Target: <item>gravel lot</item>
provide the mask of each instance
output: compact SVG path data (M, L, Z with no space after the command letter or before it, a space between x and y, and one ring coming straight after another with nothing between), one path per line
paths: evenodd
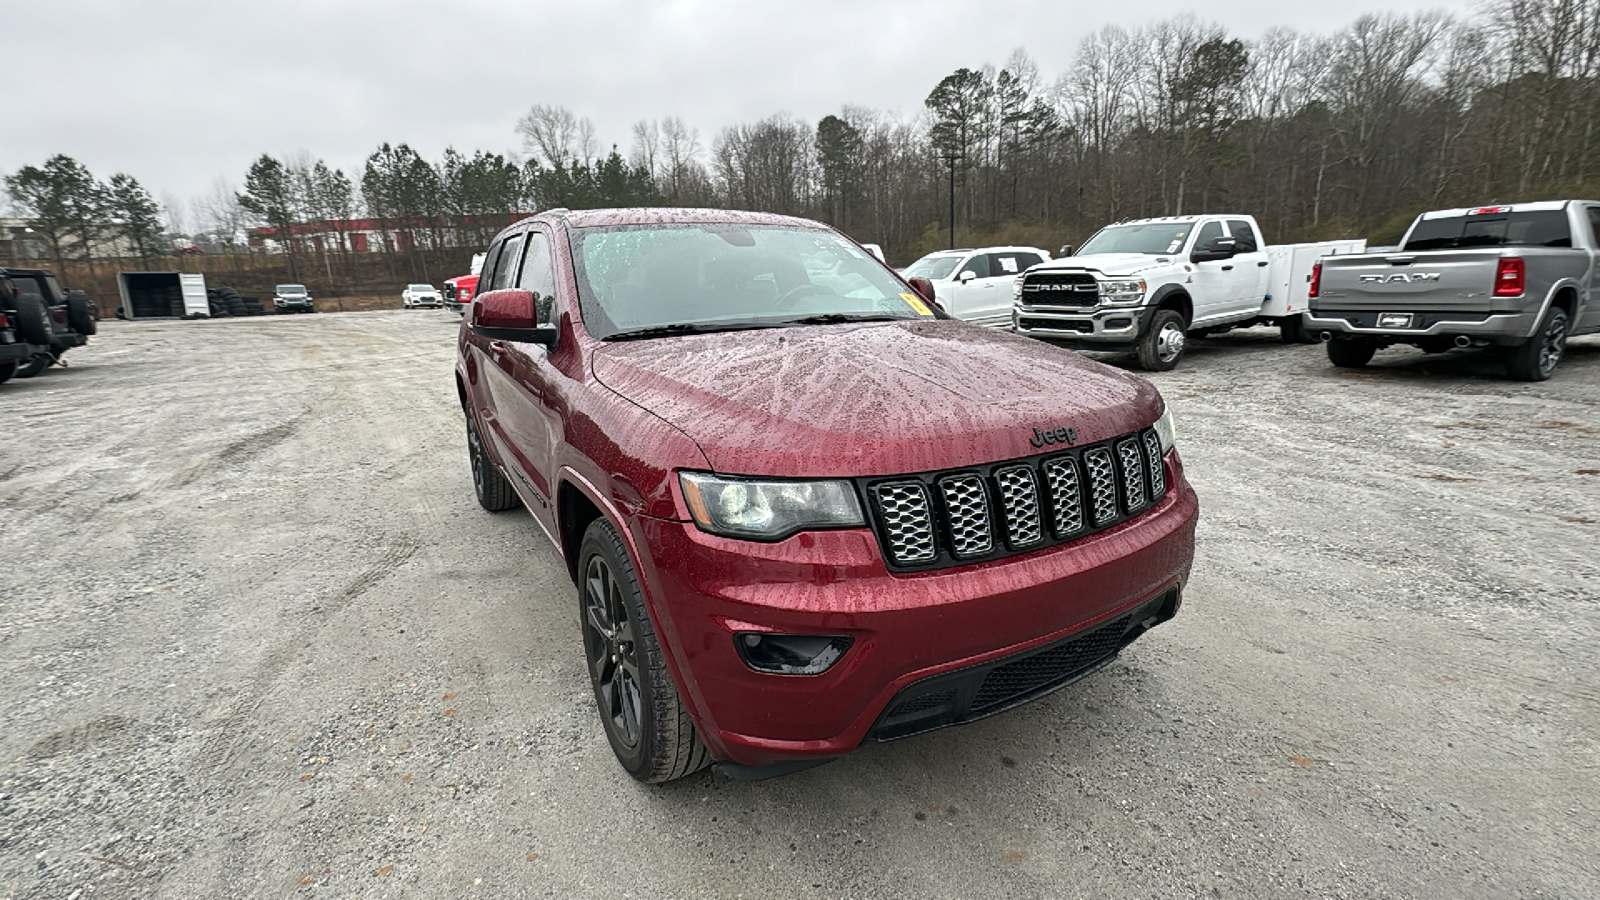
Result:
M1180 447L1202 502L1198 558L1183 612L1090 679L996 719L864 750L832 765L766 783L732 783L704 773L659 789L634 784L616 767L597 720L579 649L575 594L542 534L525 514L487 515L474 503L450 372L455 314L393 311L208 322L112 323L64 369L0 386L0 499L9 564L0 577L0 897L1267 897L1594 897L1600 865L1600 338L1576 339L1553 382L1506 382L1486 355L1386 350L1368 371L1333 371L1319 348L1281 345L1272 331L1252 330L1194 343L1181 369L1155 377L1177 415Z

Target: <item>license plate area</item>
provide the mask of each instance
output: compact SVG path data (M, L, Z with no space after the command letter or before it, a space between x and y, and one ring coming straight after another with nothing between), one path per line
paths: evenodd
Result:
M1407 313L1380 313L1377 320L1377 326L1381 328L1412 328L1413 314Z

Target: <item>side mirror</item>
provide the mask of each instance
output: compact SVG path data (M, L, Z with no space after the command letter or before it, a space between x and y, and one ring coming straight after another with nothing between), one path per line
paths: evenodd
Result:
M547 349L554 347L558 330L552 325L538 322L539 305L533 292L523 289L503 289L490 291L477 295L472 306L471 328L475 332L491 339L544 345Z
M1236 241L1231 238L1218 238L1196 248L1191 255L1191 261L1197 263L1211 261L1219 261L1232 258L1236 252Z
M936 298L934 285L930 280L922 277L912 277L908 282L915 292L926 302L939 310L945 311Z
M1058 256L1061 258L1071 257L1074 249L1073 245L1065 244L1060 247Z
M971 270L963 270L958 277L960 283L965 284L977 278L977 276L975 272Z

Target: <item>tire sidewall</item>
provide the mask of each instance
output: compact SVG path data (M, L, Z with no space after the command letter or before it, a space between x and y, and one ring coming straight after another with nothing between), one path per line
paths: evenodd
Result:
M607 738L620 764L634 779L647 780L653 765L657 737L655 672L649 662L653 653L660 653L654 645L653 627L648 627L649 618L645 610L636 572L614 528L605 519L598 519L588 528L580 545L578 560L579 583L577 597L585 667L588 671L596 710ZM633 619L637 645L639 688L641 693L639 735L636 745L630 748L614 732L606 713L598 675L590 660L590 628L585 614L583 576L591 559L600 556L616 578L629 614Z
M1151 318L1149 329L1140 344L1139 356L1142 367L1150 371L1169 371L1176 367L1183 357L1187 346L1186 324L1181 313L1168 307L1157 311ZM1184 340L1184 344L1170 360L1162 359L1160 353L1160 336L1168 324L1175 325L1177 330Z
M54 332L48 308L37 298L27 295L18 295L15 299L14 309L18 318L17 329L18 335L27 343L38 345L50 345L54 339Z

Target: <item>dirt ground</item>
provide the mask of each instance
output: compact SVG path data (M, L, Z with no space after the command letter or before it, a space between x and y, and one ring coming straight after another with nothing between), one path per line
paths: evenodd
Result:
M1594 897L1600 865L1600 338L1578 339L1552 382L1506 382L1485 354L1384 351L1367 371L1334 371L1318 347L1281 345L1268 329L1198 341L1179 370L1154 377L1176 414L1179 446L1202 503L1197 562L1183 611L1094 676L1026 707L971 725L883 745L787 779L736 784L705 773L659 788L623 777L602 735L579 650L575 592L537 526L524 514L488 515L474 502L450 371L456 314L394 311L212 321L112 322L64 368L0 386L0 505L7 564L0 575L0 897L1185 897Z

